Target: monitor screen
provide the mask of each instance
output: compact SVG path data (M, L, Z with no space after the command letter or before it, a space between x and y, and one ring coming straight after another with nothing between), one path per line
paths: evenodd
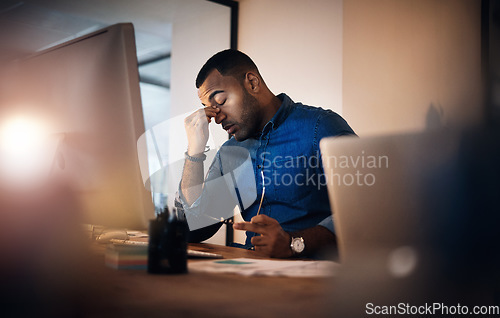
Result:
M75 192L83 212L81 219L85 223L117 228L145 229L149 219L153 218L154 210L151 195L143 186L137 153L137 140L145 132L141 102L134 32L133 24L114 25L37 53L19 62L9 78L8 99L4 96L0 110L0 118L4 121L21 116L42 123L52 136L58 136L54 159L50 173L60 175L67 179Z

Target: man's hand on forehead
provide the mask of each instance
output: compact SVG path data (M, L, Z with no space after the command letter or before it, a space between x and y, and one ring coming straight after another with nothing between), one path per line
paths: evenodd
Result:
M215 106L206 106L208 107L204 107L203 109L205 112L206 117L209 124L211 122L211 118L215 117L220 111L220 109Z
M215 107L207 107L201 108L197 110L187 117L186 117L184 121L184 125L188 140L188 155L195 155L203 152L205 148L206 144L208 140L209 134L208 124L220 113L220 109Z

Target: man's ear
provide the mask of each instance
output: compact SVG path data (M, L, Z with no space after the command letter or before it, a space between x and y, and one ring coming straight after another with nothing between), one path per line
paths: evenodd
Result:
M259 77L256 73L252 72L247 72L245 75L245 86L249 93L257 93L260 91L261 85L261 81Z

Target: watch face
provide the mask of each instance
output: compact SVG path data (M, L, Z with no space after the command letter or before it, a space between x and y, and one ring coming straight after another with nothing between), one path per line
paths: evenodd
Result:
M304 242L302 238L293 238L291 245L292 249L295 253L300 253L304 250L305 246Z

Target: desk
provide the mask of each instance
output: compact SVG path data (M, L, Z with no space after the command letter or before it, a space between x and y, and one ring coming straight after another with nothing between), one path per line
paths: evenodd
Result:
M92 305L85 308L85 317L198 317L309 317L326 316L324 311L329 283L329 279L272 277L245 277L237 275L222 274L191 273L179 275L157 275L149 274L144 271L124 270L116 270L104 267L103 257L96 257L96 262L90 269L100 288L95 288L89 301ZM219 253L226 258L246 257L255 258L265 258L255 252L236 248L207 244L190 244L190 248ZM190 258L189 262L199 261Z

